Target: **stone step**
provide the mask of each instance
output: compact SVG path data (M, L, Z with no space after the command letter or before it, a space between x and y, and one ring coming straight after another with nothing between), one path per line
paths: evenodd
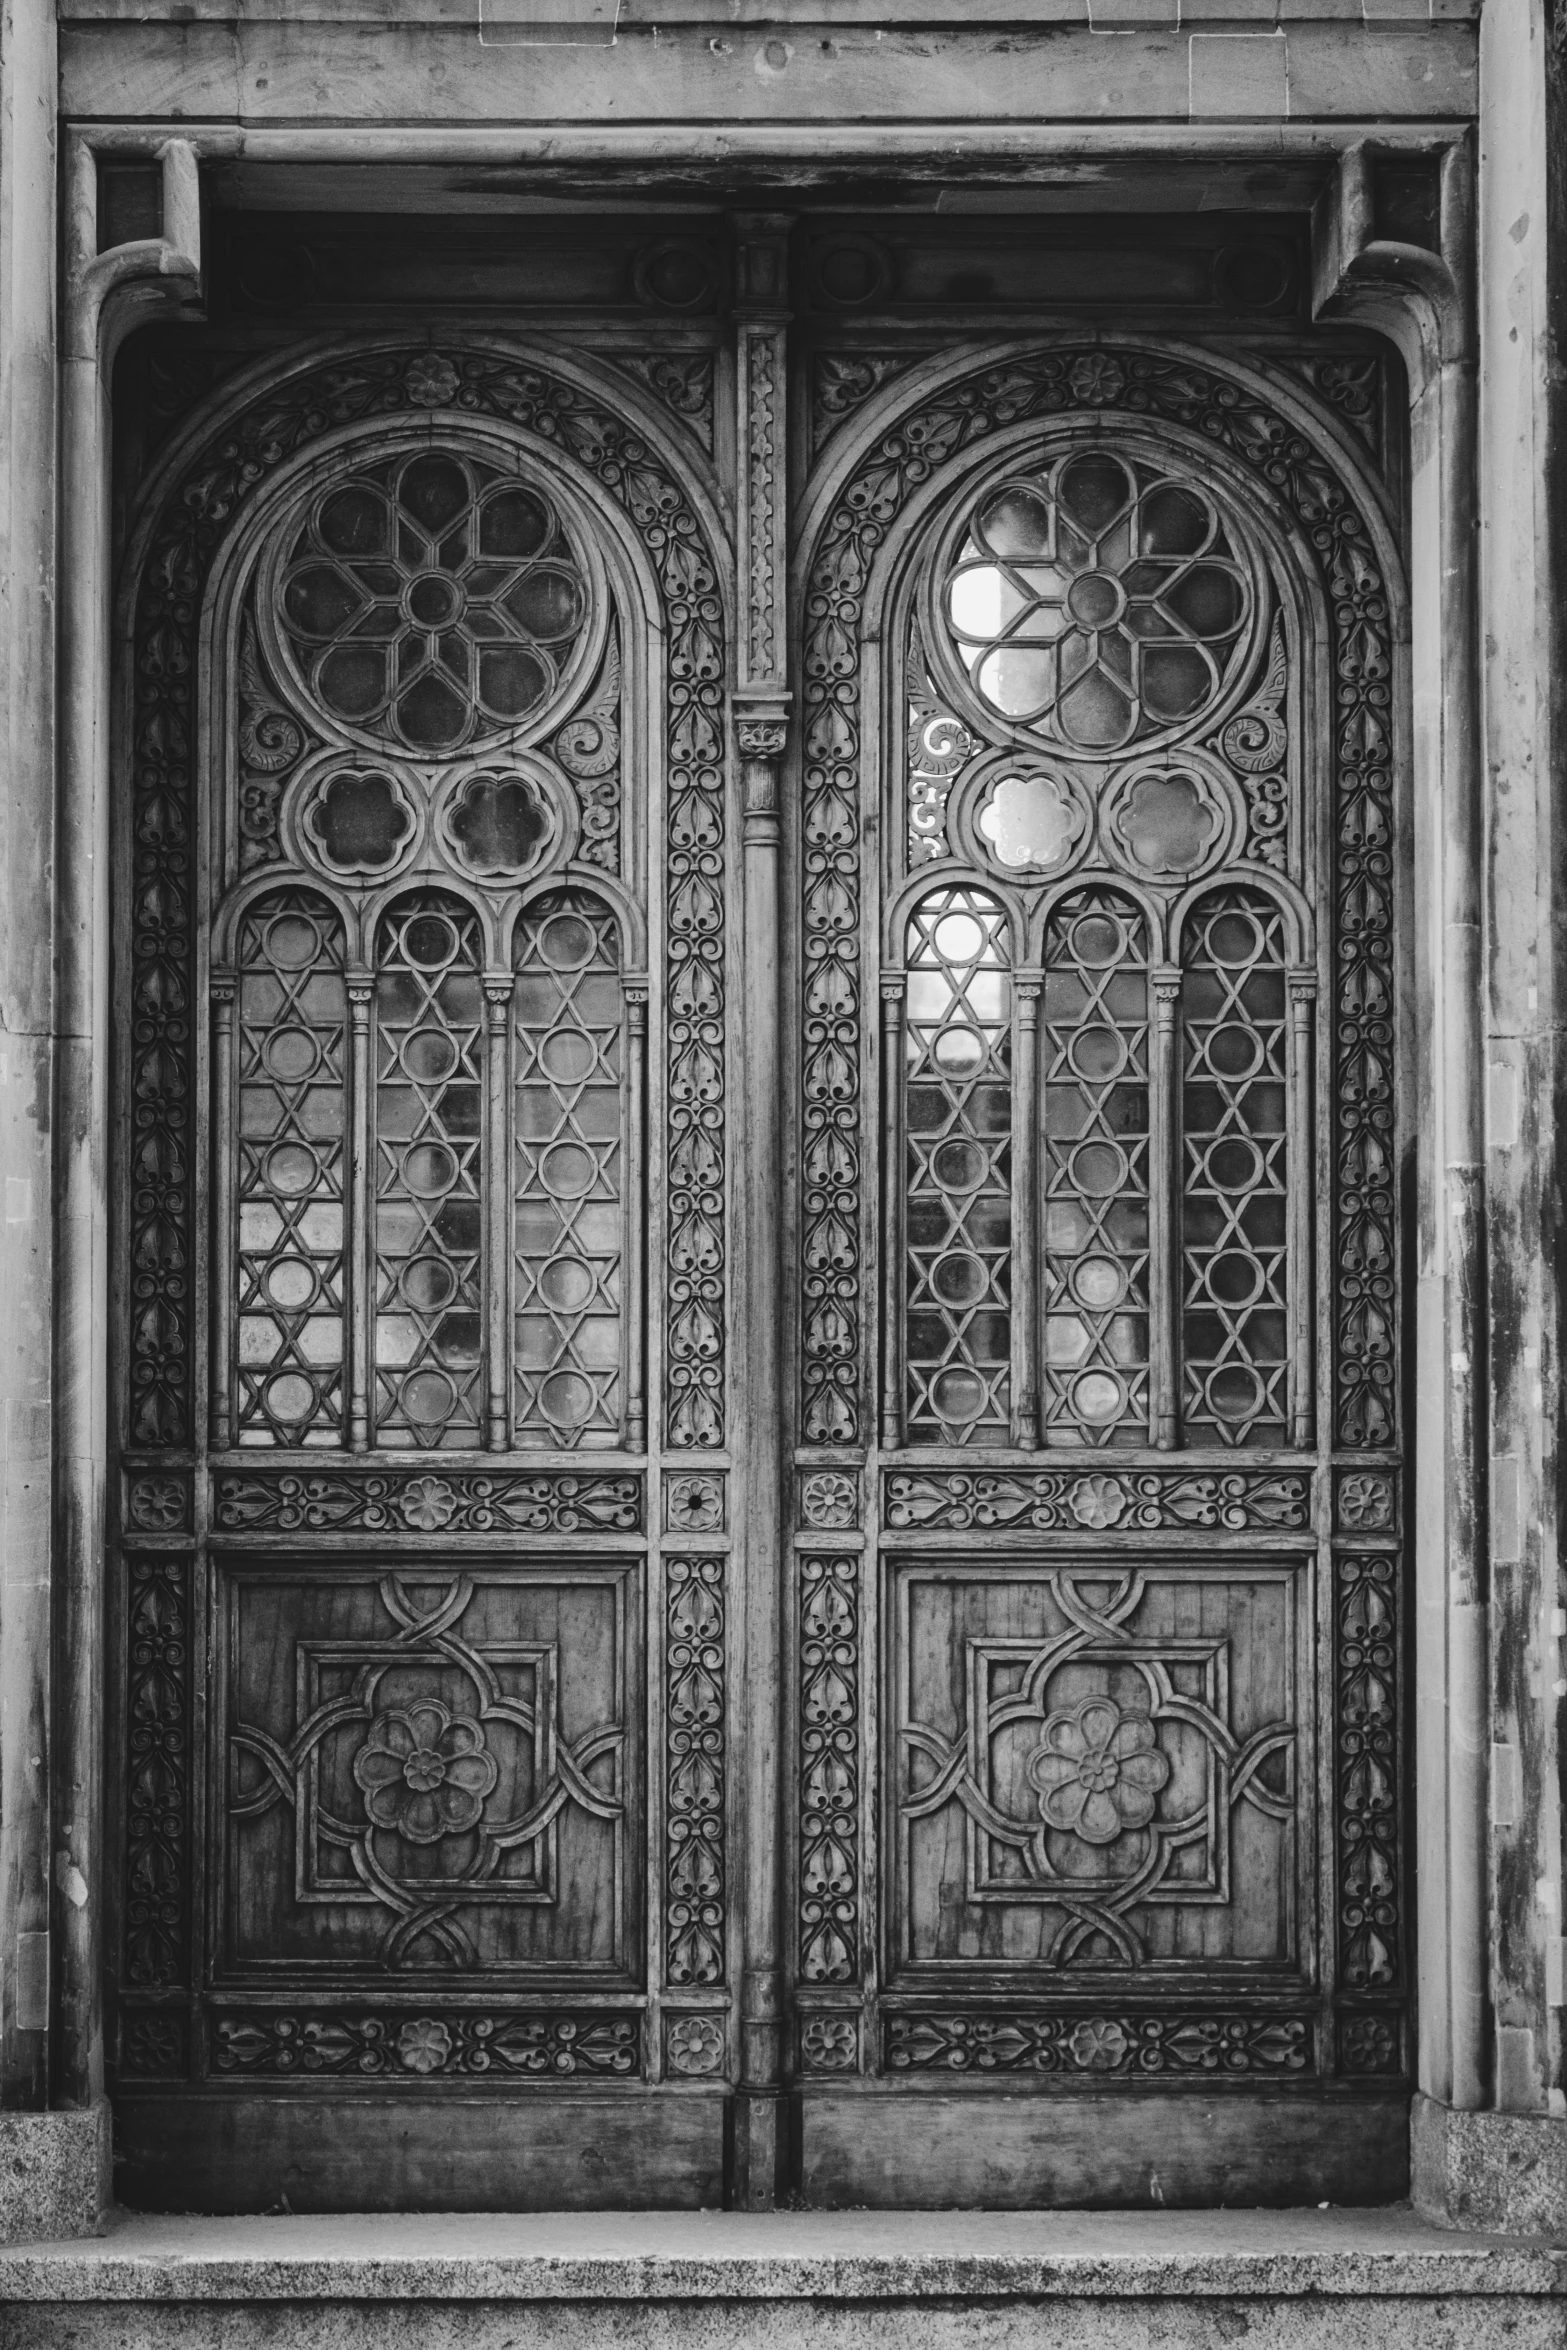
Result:
M825 2350L1285 2350L1567 2350L1567 2243L1436 2231L1403 2207L1383 2210L867 2214L863 2212L199 2218L118 2216L101 2239L16 2244L0 2251L0 2350L412 2350Z

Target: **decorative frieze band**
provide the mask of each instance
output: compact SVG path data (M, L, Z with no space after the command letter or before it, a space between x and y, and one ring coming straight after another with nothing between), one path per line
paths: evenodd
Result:
M411 1471L354 1472L219 1472L214 1478L213 1524L220 1532L241 1534L337 1531L408 1532L428 1535L517 1531L534 1533L639 1532L644 1526L643 1479L639 1473L540 1472L513 1474Z
M391 2076L402 2080L458 2076L557 2080L581 2075L631 2077L641 2070L640 2016L590 2013L561 2016L509 2013L375 2011L347 2013L266 2010L211 2018L209 2058L217 2075L347 2075L356 2080Z
M1298 2076L1315 2070L1312 2024L1307 2017L1178 2015L1168 2016L1094 2011L1027 2018L954 2013L889 2017L884 2026L885 2064L893 2072L1080 2074L1141 2079L1154 2075L1241 2076Z
M1156 1471L1094 1472L1070 1471L889 1473L885 1480L885 1522L891 1529L990 1530L1016 1527L1030 1530L1129 1531L1187 1527L1207 1530L1306 1529L1311 1521L1311 1481L1306 1473Z

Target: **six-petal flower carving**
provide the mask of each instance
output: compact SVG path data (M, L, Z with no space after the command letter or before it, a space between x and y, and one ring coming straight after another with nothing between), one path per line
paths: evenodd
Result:
M1029 1758L1026 1774L1038 1793L1041 1815L1049 1827L1075 1835L1090 1845L1107 1845L1152 1819L1156 1795L1170 1777L1169 1760L1156 1749L1152 1723L1146 1715L1126 1713L1108 1697L1094 1697L1046 1719L1042 1743Z
M454 1715L439 1701L429 1699L375 1717L369 1738L353 1760L354 1777L364 1794L366 1814L373 1825L418 1845L472 1829L481 1817L484 1801L496 1784L499 1766L486 1748L480 1723L470 1716Z

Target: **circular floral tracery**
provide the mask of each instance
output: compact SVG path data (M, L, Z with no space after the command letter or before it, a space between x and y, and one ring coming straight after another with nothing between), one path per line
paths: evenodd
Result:
M1161 465L1102 447L1078 448L990 483L970 508L937 594L937 619L985 709L1015 726L1083 755L1100 756L1190 726L1208 713L1250 651L1258 601L1250 569L1206 487Z
M466 455L427 450L354 472L319 495L287 552L279 585L280 630L309 689L329 716L362 733L425 757L450 755L472 741L535 719L555 700L583 644L591 604L586 567L554 506L539 487Z

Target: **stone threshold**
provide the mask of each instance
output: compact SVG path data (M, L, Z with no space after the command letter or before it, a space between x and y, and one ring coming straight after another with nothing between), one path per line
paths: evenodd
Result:
M0 2249L0 2303L472 2302L527 2303L1128 2301L1510 2301L1567 2298L1567 2213L1560 2242L1438 2230L1402 2206L1375 2210L984 2213L962 2212L655 2213L193 2217L114 2216L102 2238L13 2244ZM1549 2318L1567 2343L1567 2310Z

